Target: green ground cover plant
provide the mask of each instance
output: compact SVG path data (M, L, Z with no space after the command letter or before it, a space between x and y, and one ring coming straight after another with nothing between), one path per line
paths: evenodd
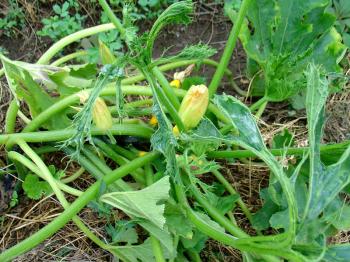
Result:
M14 98L7 112L5 133L0 134L0 143L6 151L9 165L1 174L16 173L22 182L24 193L32 200L53 194L65 210L45 226L21 242L0 253L0 261L8 261L32 249L50 237L71 221L95 244L123 261L201 261L200 253L209 238L241 251L243 261L350 261L350 244L334 245L327 240L341 230L350 229L350 207L344 196L350 193L350 141L334 144L321 144L325 116L325 105L330 89L330 73L340 72L339 62L346 49L339 34L334 31L335 16L325 11L329 1L243 0L238 11L232 12L235 21L219 63L210 59L217 50L202 43L187 46L176 54L168 55L166 51L156 60L153 55L154 43L164 27L173 24L190 24L193 11L192 1L182 1L172 4L160 14L149 31L139 34L127 5L117 17L106 0L98 0L111 23L80 30L61 39L48 49L35 64L12 60L2 54L3 71ZM308 147L293 147L293 136L286 132L276 135L271 148L265 144L253 113L258 109L258 115L262 114L267 102L285 101L299 92L304 92L308 132ZM264 203L260 210L253 213L225 177L219 160L224 158L263 161L270 171L269 186L261 190L260 195ZM254 71L262 85L264 98L249 108L237 98L216 92L225 74L233 76L227 68L239 36L247 53L250 71ZM118 51L100 41L98 47L99 61L83 64L73 63L86 52L79 51L52 61L54 57L68 45L87 37L117 29L125 52ZM113 221L106 225L109 242L96 235L79 216L79 212L87 206ZM65 172L45 163L44 155L63 152L69 160L78 163L81 168L68 177ZM188 66L193 64L199 67L204 64L216 67L215 72L207 88L201 79L188 77ZM77 189L70 184L84 172L88 172L96 181L85 190ZM238 225L234 213L239 207L255 233L249 233ZM163 72L186 67L170 83ZM18 116L25 119L26 125L20 132L15 132L15 121ZM18 106L20 101L25 102L30 112L30 118L24 118ZM211 174L215 182L207 183L201 179L201 174ZM292 154L296 159L295 163L286 165L283 160ZM114 212L123 212L125 220L114 219ZM74 196L74 201L67 201L67 195ZM147 151L139 146L146 145Z

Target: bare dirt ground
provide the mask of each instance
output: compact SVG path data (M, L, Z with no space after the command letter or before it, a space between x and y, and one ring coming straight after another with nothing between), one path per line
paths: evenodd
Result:
M155 56L160 55L166 47L173 46L168 52L176 52L188 44L201 42L209 44L217 49L218 53L214 57L215 61L219 59L231 28L231 22L223 16L221 7L213 3L198 5L193 23L187 27L179 26L166 28L155 45ZM21 195L19 205L14 208L4 210L0 215L0 249L4 249L19 242L48 223L62 212L62 208L54 198L50 197L37 201L32 201ZM63 229L39 246L25 255L19 257L14 261L45 261L54 260L77 261L113 261L112 256L94 245L77 228L73 223L69 223ZM0 44L8 50L10 58L31 62L35 62L48 47L51 42L39 38L34 34L40 24L40 17L47 15L48 10L37 10L34 5L27 8L27 19L31 21L31 26L19 33L17 38L9 39L4 36L0 36ZM268 144L274 134L286 128L295 135L297 145L304 145L307 135L305 111L293 111L287 103L269 104L259 123L265 139ZM243 199L252 210L256 210L262 205L258 191L267 185L269 172L264 166L256 165L248 165L242 162L232 164L224 162L227 178L241 194ZM329 142L339 142L350 137L350 94L348 86L347 91L330 96L327 108L328 119L326 124L324 141ZM240 253L232 248L223 246L214 241L208 241L206 247L202 253L202 261L241 261ZM230 64L229 68L233 73L237 84L243 89L247 88L249 81L244 77L245 65L245 55L239 43ZM105 222L100 218L90 208L86 208L78 214L94 232L102 238L106 238L103 227ZM0 132L3 132L3 127L5 115L11 96L4 78L0 82ZM92 182L91 178L86 174L74 182L74 186L83 189ZM238 209L236 215L239 223L247 232L251 230ZM334 242L349 242L350 237L347 232L341 232L338 237L334 238ZM8 196L0 201L0 205L4 206L8 202L11 190L4 192L4 188L0 185L1 196ZM205 67L199 72L209 80L213 72L213 68ZM89 10L86 4L86 9L90 18L89 23L93 25L96 21L96 11ZM238 96L228 84L223 84L219 90ZM5 162L4 149L0 149L0 161ZM251 98L239 97L250 104ZM18 129L24 124L18 121ZM150 25L145 24L141 27L145 29ZM71 171L77 167L71 166ZM172 74L168 73L170 80ZM47 160L54 162L53 158Z

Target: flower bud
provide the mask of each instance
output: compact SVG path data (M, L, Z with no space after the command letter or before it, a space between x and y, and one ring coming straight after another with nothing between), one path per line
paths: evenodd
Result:
M204 115L207 109L209 101L209 97L208 88L204 85L192 85L187 92L181 103L180 108L178 113L186 129L190 129L196 127Z
M174 73L174 77L173 75L174 80L170 82L170 85L176 88L180 88L182 83L183 83L184 79L191 74L193 69L194 69L195 65L196 64L190 64L184 71L176 72Z
M99 54L101 61L103 65L109 64L113 64L116 60L116 58L111 51L103 42L99 40Z
M110 111L109 111L107 106L103 99L99 98L97 98L95 102L95 104L93 108L92 117L95 124L99 129L107 131L107 130L112 128L113 120L112 122L112 117Z
M180 80L176 79L175 79L170 82L170 86L177 88L180 88L181 87L181 83Z

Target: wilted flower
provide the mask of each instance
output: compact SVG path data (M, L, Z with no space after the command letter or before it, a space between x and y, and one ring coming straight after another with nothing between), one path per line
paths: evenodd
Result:
M112 64L116 61L116 58L111 51L103 42L99 40L99 54L101 61L103 65Z
M113 123L111 114L106 104L103 99L99 98L97 98L95 102L94 109L93 107L92 117L95 124L98 128L105 131L111 129Z

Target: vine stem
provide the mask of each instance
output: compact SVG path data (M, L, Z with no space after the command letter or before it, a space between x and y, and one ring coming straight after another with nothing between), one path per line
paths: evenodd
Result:
M165 261L162 249L159 241L154 235L150 234L152 249L153 249L153 253L155 257L155 261L158 262L165 262ZM145 170L146 182L147 186L149 186L153 184L153 172L152 167L150 164L146 164L148 165L145 165Z
M14 99L13 99L10 104L7 111L6 115L5 124L5 133L10 134L10 133L14 133L15 129L16 120L17 114L19 107L17 101Z
M63 64L66 63L66 62L79 57L84 56L88 54L88 52L84 50L80 50L62 57L58 59L52 63L50 64L53 66L58 66Z
M267 98L265 96L261 98L249 107L250 111L253 112L263 105L266 102L268 102Z
M52 175L48 168L37 154L23 141L19 140L18 144L25 153L33 160L35 164L25 158L23 158L29 161L24 161L30 165L26 167L31 168L33 172L37 173L37 175L47 181L51 187L59 201L64 208L65 209L69 208L70 204L66 199L62 191L60 190L59 185L62 184L66 187L64 188L69 187L61 182L56 180ZM109 250L108 245L102 241L90 231L90 230L77 215L72 217L72 221L77 225L79 229L81 229L83 233L99 246L104 249ZM70 192L71 191L79 192L78 196L82 196L83 192L72 188L70 188Z
M243 158L256 157L256 153L249 151L251 150L235 150L231 151L222 151L208 152L207 155L210 158ZM309 147L298 147L300 148L290 147L292 148L276 149L269 149L269 151L272 155L277 156L283 156L284 154L289 155L303 155L307 153L309 149ZM338 150L345 150L348 145L349 147L350 143L350 139L340 143L334 144L324 144L320 146L320 149L321 153L324 152Z
M233 26L226 44L224 51L220 60L219 65L216 71L215 72L211 82L209 86L209 94L211 98L216 92L217 88L218 88L224 74L225 69L227 68L235 47L243 22L245 16L247 12L249 5L252 0L243 0L239 11L238 16Z
M33 248L42 242L46 239L50 237L67 223L82 209L91 201L96 198L101 187L104 182L107 186L115 181L127 175L132 171L147 164L154 160L160 156L158 152L153 152L147 154L132 161L131 162L120 167L109 174L102 179L97 181L92 185L79 197L66 209L57 217L47 225L21 242L0 254L0 261L9 261L14 258Z
M229 193L233 195L237 195L238 193L232 186L219 171L215 170L212 171L213 174L218 180L226 189ZM237 201L238 204L247 218L252 225L252 215L250 211L241 198L241 196Z
M46 181L46 177L42 175L42 174L38 167L26 157L14 151L10 151L8 154L8 157L13 160L17 161L25 166L33 172ZM71 187L58 180L54 180L58 188L63 191L75 196L80 196L83 192L74 188Z
M211 238L220 242L223 244L231 246L240 250L254 253L259 255L267 261L274 262L281 262L278 258L271 256L272 255L282 257L294 261L300 262L304 261L298 255L293 252L286 250L273 249L257 247L256 245L252 246L249 243L245 242L241 244L239 240L246 240L236 238L223 232L205 222L193 211L189 205L185 194L183 190L183 185L176 184L175 187L175 192L179 202L183 204L183 206L186 211L187 217L194 225L198 230L207 235ZM266 255L266 254L270 253L271 255Z
M22 133L6 134L0 135L0 145L8 143L8 145L16 143L16 139L22 139L27 142L39 143L42 142L63 141L71 137L75 133L75 129L64 129L62 130L45 131L29 132ZM107 131L114 135L128 135L141 137L146 138L150 138L153 133L153 129L137 124L115 124ZM91 130L91 135L105 135L106 131L93 127Z
M81 30L77 32L67 36L63 38L50 47L41 57L37 62L37 64L48 64L53 57L65 47L70 44L83 38L99 33L111 30L115 28L114 24L110 23L106 24L104 24L96 26Z

